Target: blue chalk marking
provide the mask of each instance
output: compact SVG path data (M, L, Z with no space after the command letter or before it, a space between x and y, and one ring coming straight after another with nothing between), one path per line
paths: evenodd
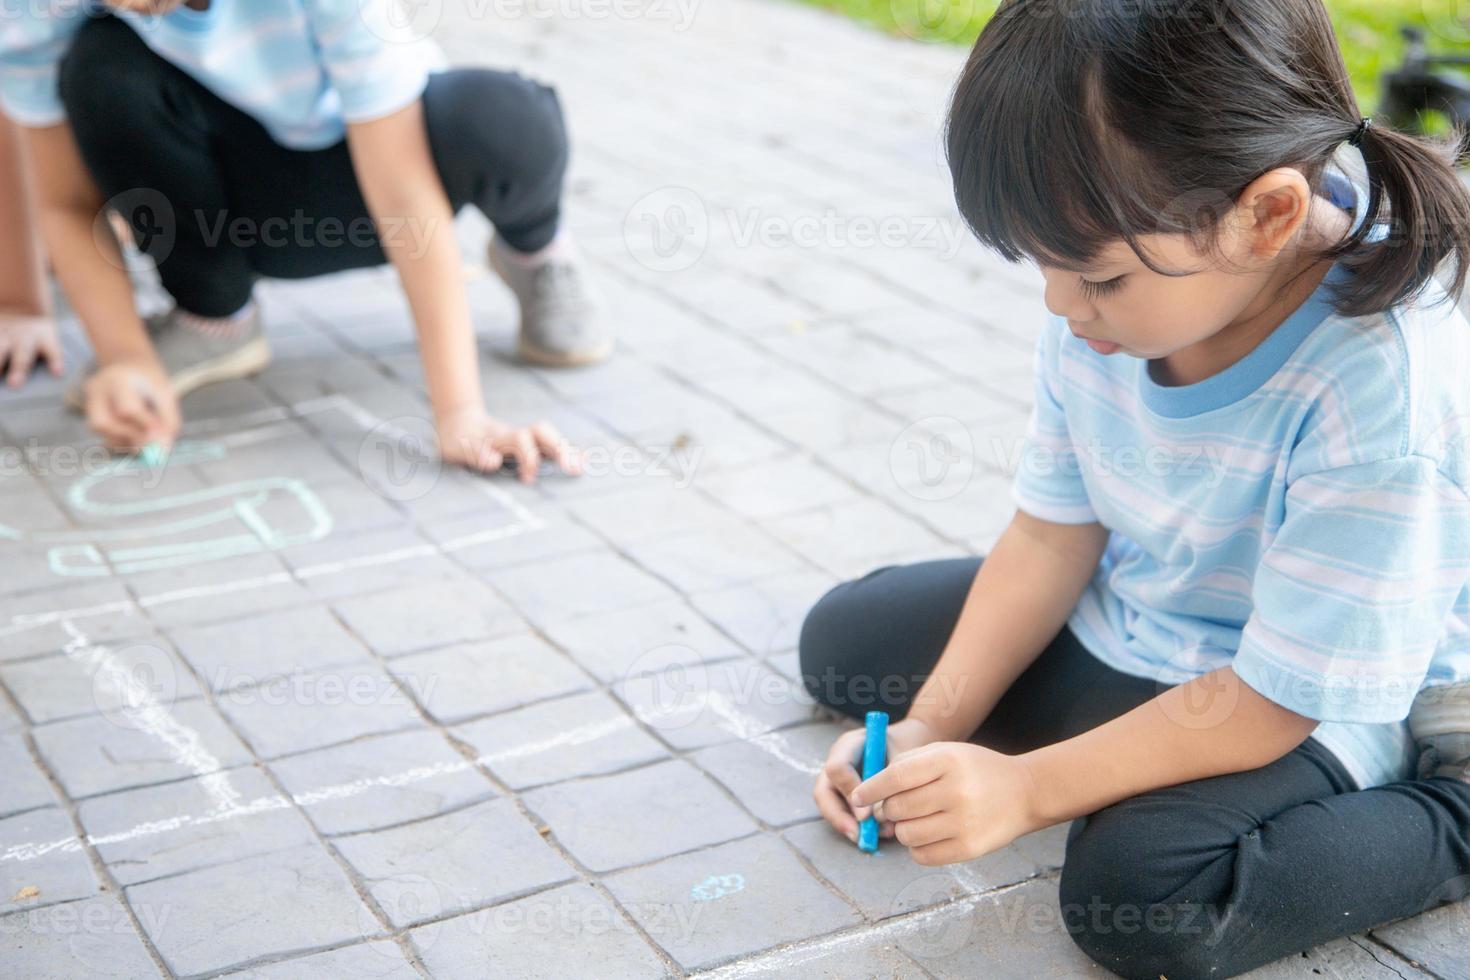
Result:
M889 717L885 711L871 711L866 714L866 737L864 746L862 778L866 781L883 770L886 764L886 735ZM861 850L871 853L877 852L880 828L878 820L872 815L860 822L858 845Z
M743 890L745 886L745 877L737 873L719 876L712 875L691 888L691 896L696 901L711 901Z

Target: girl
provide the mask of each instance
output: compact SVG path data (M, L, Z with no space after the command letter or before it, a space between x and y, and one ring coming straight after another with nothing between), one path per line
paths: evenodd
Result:
M1012 495L1019 511L987 557L882 569L833 590L808 615L800 642L803 673L814 697L857 718L870 708L892 711L890 768L862 784L853 766L862 730L839 737L814 790L822 814L845 835L870 813L925 866L973 859L1046 825L1072 820L1060 884L1062 913L1075 942L1098 962L1126 977L1223 977L1470 893L1470 747L1470 546L1470 328L1433 277L1444 265L1459 296L1470 251L1470 200L1446 159L1428 145L1361 117L1322 0L1206 0L1190 4L1006 0L979 39L955 91L946 139L958 205L980 240L1009 259L1034 258L1043 273L1049 317L1038 346L1035 406ZM1344 142L1362 153L1367 188L1355 190L1331 164ZM1424 753L1418 780L1411 725Z
M201 384L258 371L270 357L250 292L257 275L297 278L392 261L415 318L441 454L449 461L488 471L513 456L523 479L531 480L543 453L574 468L570 449L550 425L510 426L487 414L452 219L456 208L474 202L497 228L490 260L521 303L520 354L552 366L604 358L611 346L597 319L581 267L559 223L567 151L556 93L515 74L476 69L437 71L438 51L394 33L392 4L333 0L110 0L113 17L80 0L28 4L0 32L0 91L7 109L27 129L48 245L60 280L93 342L98 366L79 395L91 425L116 448L172 441L178 430L177 396ZM177 305L170 314L145 326L135 312L117 245L106 222L93 222L106 202L123 213Z

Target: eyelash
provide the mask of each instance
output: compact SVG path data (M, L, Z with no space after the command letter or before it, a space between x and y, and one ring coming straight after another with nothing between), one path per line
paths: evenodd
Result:
M1121 289L1125 276L1120 276L1110 280L1097 282L1084 279L1080 280L1082 290L1087 297L1094 299L1109 296Z

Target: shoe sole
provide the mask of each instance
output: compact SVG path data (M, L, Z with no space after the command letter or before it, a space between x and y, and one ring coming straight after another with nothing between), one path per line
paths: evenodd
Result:
M193 391L210 384L249 377L262 371L269 365L271 358L268 343L264 337L258 337L240 348L224 356L186 368L170 377L176 397L181 398ZM75 411L83 411L82 393L77 389L68 389L64 397L65 405Z
M542 367L561 368L589 366L606 360L611 356L613 350L612 343L590 351L564 353L545 350L528 343L524 338L518 338L517 355L524 362Z

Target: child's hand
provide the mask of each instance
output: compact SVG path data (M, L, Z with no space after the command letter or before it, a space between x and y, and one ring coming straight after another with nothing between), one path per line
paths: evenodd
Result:
M13 388L18 388L27 380L32 368L43 358L52 374L59 377L63 372L62 354L54 322L50 316L0 312L0 369L4 370L7 383Z
M858 823L870 815L871 806L851 807L848 796L862 781L856 765L862 756L866 733L862 727L845 732L835 741L814 788L813 797L822 816L839 832L856 842ZM887 748L889 758L895 758L900 754L935 741L935 735L925 723L915 718L906 718L888 726ZM880 836L892 837L895 831L891 822L880 820Z
M178 401L167 375L157 361L151 358L136 358L112 363L100 368L86 383L86 417L89 424L111 449L135 451L150 443L158 443L165 449L170 448L178 436L180 421Z
M509 457L513 459L520 479L527 484L534 482L542 457L550 458L568 475L580 475L581 466L577 451L551 424L542 421L526 427L518 427L499 421L480 408L470 408L440 419L436 427L440 454L445 461L487 473L498 471Z
M898 757L878 775L862 783L849 797L854 806L876 806L880 820L893 821L895 838L910 849L911 857L920 865L940 865L974 859L991 852L1044 825L1035 814L1036 787L1024 760L965 742L934 742Z

